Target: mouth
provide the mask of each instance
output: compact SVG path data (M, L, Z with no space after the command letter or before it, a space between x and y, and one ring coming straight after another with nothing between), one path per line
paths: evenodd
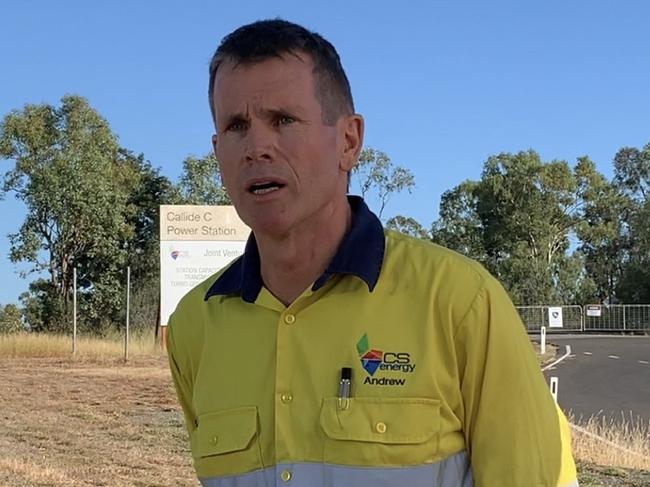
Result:
M278 181L270 180L265 181L260 181L253 183L248 186L248 192L254 195L263 195L271 193L280 190L286 185Z

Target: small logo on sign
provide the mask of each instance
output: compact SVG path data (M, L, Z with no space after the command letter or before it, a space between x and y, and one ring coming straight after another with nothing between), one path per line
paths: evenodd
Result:
M180 256L180 258L185 258L189 257L189 251L185 250L179 250L171 248L170 249L170 256L171 256L173 260L177 260Z

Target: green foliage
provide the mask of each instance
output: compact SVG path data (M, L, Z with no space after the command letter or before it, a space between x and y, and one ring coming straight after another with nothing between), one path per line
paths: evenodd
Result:
M0 306L0 334L16 333L24 330L22 314L21 310L14 304L8 304L4 307Z
M405 190L410 193L415 186L415 180L411 171L404 167L395 165L385 153L371 148L364 148L361 153L358 162L352 170L352 175L358 182L362 198L366 198L371 195L377 199L379 203L378 217L382 217L383 212L392 196Z
M389 219L386 223L386 228L391 229L412 237L424 240L427 240L431 237L423 226L413 218L400 215L397 215Z
M612 183L596 170L595 164L586 157L579 157L573 171L565 161L542 162L535 152L531 151L493 156L486 160L481 181L466 181L442 195L439 218L433 225L431 239L478 260L502 281L518 304L564 303L650 303L650 205L650 143L642 149L622 148L614 159L615 176Z
M622 195L628 199L629 205L625 214L627 230L626 235L627 258L623 260L621 272L622 276L617 286L617 293L620 301L628 303L650 303L650 142L641 149L633 148L622 148L616 155L614 159L615 176L614 185Z
M578 180L578 195L583 202L581 218L577 223L575 229L580 242L579 249L584 258L584 269L592 284L592 294L582 296L588 302L598 302L611 303L617 301L616 290L622 275L622 268L629 246L626 233L631 201L603 176L596 169L594 163L584 156L579 159L575 169Z
M473 181L465 181L454 188L442 194L440 206L440 218L434 222L430 238L435 242L452 249L481 262L487 262L487 257L483 241L483 231L482 222L477 211L478 200L476 192L478 183Z
M30 272L50 274L48 280L36 280L23 298L27 323L35 330L55 329L62 330L70 326L73 268L77 267L80 314L89 328L98 327L102 321L117 321L123 312L126 267L131 264L139 278L157 272L157 212L159 204L176 197L172 185L141 156L136 156L120 148L106 121L79 96L64 96L60 108L47 105L28 105L5 116L0 126L0 157L14 161L14 165L4 175L2 192L12 192L27 205L28 213L18 232L10 236L10 259L31 264Z
M29 327L30 331L37 332L51 331L56 332L67 332L72 329L67 307L58 291L51 281L46 279L38 279L30 283L29 290L20 296L25 321Z
M156 274L143 281L133 283L133 290L131 295L130 312L130 318L131 328L135 331L153 330L159 319L158 314L158 307L160 296L160 280L158 275Z
M434 223L432 233L433 240L478 260L503 282L516 302L521 305L569 301L577 294L581 277L576 271L576 256L567 256L571 233L579 214L580 202L576 195L577 179L565 161L542 162L538 154L531 150L515 154L503 153L489 158L485 163L481 181L465 181L444 194L441 201L440 219ZM572 276L572 282L566 283L566 276Z
M180 195L180 204L207 205L231 205L232 203L221 180L219 164L214 155L211 153L201 158L197 158L189 155L183 162L183 171L177 188Z

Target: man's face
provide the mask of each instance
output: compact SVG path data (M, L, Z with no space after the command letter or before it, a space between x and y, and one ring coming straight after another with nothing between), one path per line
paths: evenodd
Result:
M341 118L334 127L323 124L320 103L315 94L311 60L307 55L299 54L275 58L253 64L236 66L228 62L221 65L217 72L213 99L217 132L213 137L214 151L221 165L222 179L240 216L255 232L281 236L298 229L308 220L316 221L326 219L334 206L344 200L347 174L356 160L352 161L346 151L347 140L345 122Z

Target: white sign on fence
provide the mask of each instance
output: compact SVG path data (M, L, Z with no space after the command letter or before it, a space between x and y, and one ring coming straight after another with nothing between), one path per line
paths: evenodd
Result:
M586 308L586 316L593 317L601 317L601 306L599 305L587 305Z
M170 316L183 296L194 287L227 265L242 254L251 230L241 221L232 206L161 205L160 210L160 287L161 293L160 326L166 326Z
M562 328L563 324L562 307L548 307L548 319L550 328Z

